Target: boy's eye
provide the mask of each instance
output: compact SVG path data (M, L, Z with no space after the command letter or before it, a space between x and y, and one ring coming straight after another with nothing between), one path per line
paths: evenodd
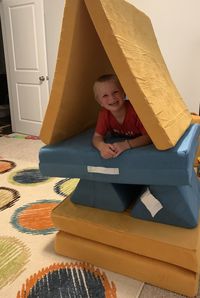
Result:
M113 94L116 94L120 92L117 90L113 92L115 93Z
M109 95L105 94L101 97L105 98Z

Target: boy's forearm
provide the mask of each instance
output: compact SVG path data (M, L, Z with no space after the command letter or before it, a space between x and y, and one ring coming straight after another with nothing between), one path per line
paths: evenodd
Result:
M102 144L104 144L104 140L102 136L98 135L99 136L95 135L94 134L92 141L93 146L100 151L101 149Z
M144 135L140 136L136 138L128 140L128 142L131 148L134 148L147 145L152 143L152 142L151 138L147 135Z

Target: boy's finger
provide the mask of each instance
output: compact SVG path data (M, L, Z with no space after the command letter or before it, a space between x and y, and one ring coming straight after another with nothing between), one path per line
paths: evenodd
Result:
M113 151L115 150L115 146L113 144L109 144L109 148Z

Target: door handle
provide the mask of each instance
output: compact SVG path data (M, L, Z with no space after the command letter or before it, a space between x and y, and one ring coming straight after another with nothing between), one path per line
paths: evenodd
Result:
M45 81L45 77L44 76L40 76L39 79L41 83L44 81Z

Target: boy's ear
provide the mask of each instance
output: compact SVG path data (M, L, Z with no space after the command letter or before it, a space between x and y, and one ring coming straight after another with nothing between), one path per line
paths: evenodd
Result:
M100 102L98 96L95 96L95 100L98 101L96 102L100 104Z
M95 98L95 99L100 106L102 106L102 104L97 95Z

